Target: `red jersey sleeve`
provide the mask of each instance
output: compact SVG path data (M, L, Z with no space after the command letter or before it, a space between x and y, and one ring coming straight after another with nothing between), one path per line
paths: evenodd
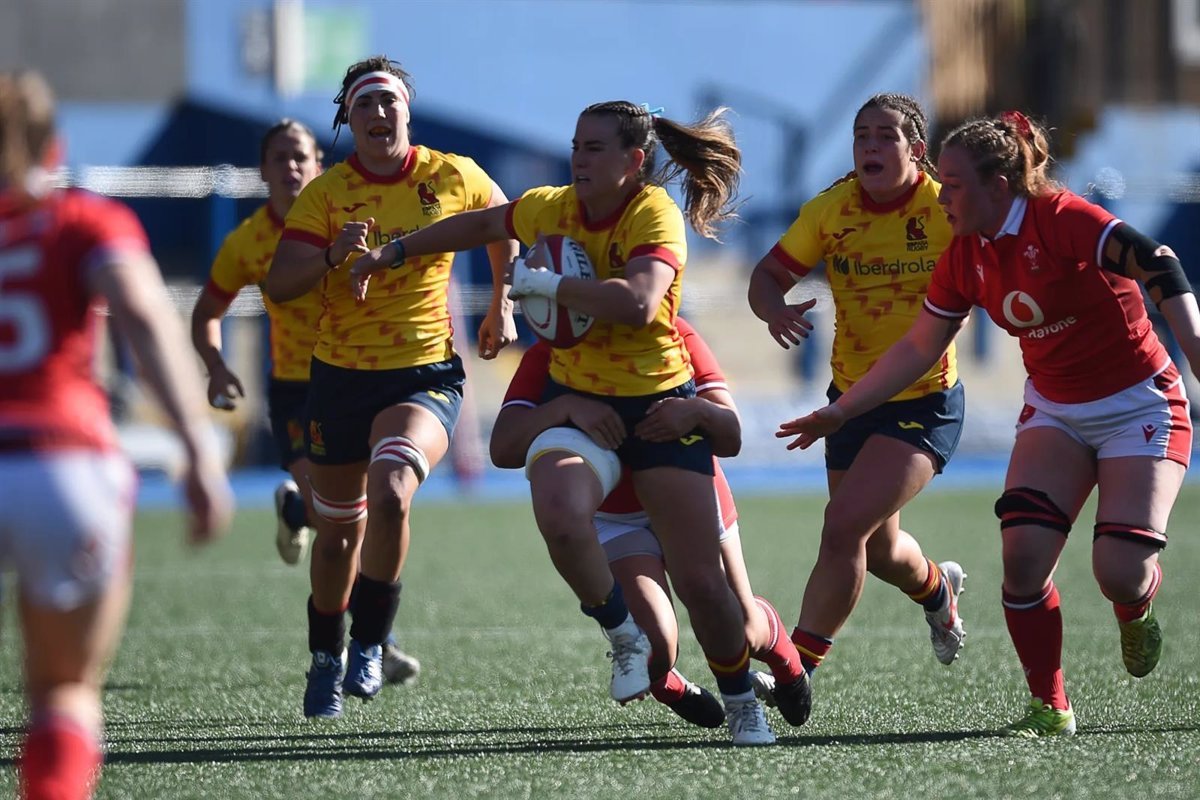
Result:
M707 390L728 388L726 379L714 354L699 333L687 322L681 318L676 318L676 325L690 358L694 373L695 386L698 394Z
M525 352L511 380L500 409L513 405L532 407L539 405L548 379L551 348L540 340Z
M1051 216L1047 221L1037 220L1039 232L1052 255L1078 263L1100 265L1100 252L1106 234L1121 221L1107 210L1069 191L1063 191L1055 196L1047 206ZM1034 205L1034 213L1042 207Z
M924 309L935 316L945 319L957 320L967 316L973 304L974 293L969 291L966 284L975 278L968 273L966 253L961 240L956 239L941 255L933 271L924 303Z
M79 264L81 277L86 276L90 270L111 260L118 254L143 254L149 252L148 238L139 220L131 209L122 203L101 196L81 194L77 213L73 220L76 225L74 235L79 236Z

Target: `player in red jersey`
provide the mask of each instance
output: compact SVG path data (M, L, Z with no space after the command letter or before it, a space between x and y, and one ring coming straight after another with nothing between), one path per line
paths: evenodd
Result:
M542 399L549 377L551 347L540 341L525 353L512 379L492 431L491 452L494 463L501 468L525 468L532 444L542 432L559 424L564 416L584 429L573 433L588 440L575 443L595 451L589 461L610 466L609 474L620 477L599 507L594 519L596 533L633 617L649 638L652 648L649 669L652 695L688 721L706 727L718 727L725 721L721 704L709 692L685 679L674 667L678 651L678 626L670 595L663 552L635 490L630 469L621 466L614 452L605 448L605 429L622 423L609 406L570 394L542 404ZM807 694L795 690L804 679L800 658L776 610L766 599L753 595L740 544L737 509L728 483L714 456L714 483L719 512L721 553L728 582L742 608L751 655L771 667L771 676L755 676L761 695L791 719L807 715L807 708L797 708L796 702L807 702ZM712 437L715 456L735 456L741 445L740 420L719 364L704 340L682 317L675 320L695 372L696 394L695 398L664 401L653 408L636 430L637 435L652 440L675 440L698 426Z
M858 381L918 317L936 260L952 239L952 231L936 201L940 187L928 156L927 118L916 100L905 95L883 94L870 98L856 113L853 130L854 171L809 201L775 247L755 266L748 293L751 308L785 349L807 337L811 324L804 316L814 300L790 306L784 297L799 278L823 260L836 311L836 333L831 360L833 378L827 394L833 401ZM926 556L916 538L901 527L900 510L943 470L959 442L964 416L964 390L959 380L953 345L929 370L887 403L847 425L826 440L825 457L830 500L825 509L819 551L807 583L793 638L810 673L822 662L859 599L868 570L922 606L936 657L942 664L953 664L963 643L964 631L957 603L965 573L956 561L935 562Z
M0 508L0 568L13 567L17 576L30 719L20 761L20 796L27 798L85 798L91 794L101 763L102 714L99 689L123 627L131 583L130 535L136 485L135 471L119 449L106 397L91 373L103 301L138 360L148 386L182 440L185 455L184 490L189 512L189 541L199 544L212 539L227 526L232 512L231 493L204 421L206 417L198 371L179 355L187 344L138 220L126 206L82 191L53 189L48 173L57 153L53 96L40 75L0 72Z
M1163 638L1151 604L1163 578L1157 554L1166 545L1167 522L1189 461L1193 433L1180 374L1152 330L1137 283L1142 282L1194 366L1200 356L1200 313L1176 254L1100 208L1057 186L1047 176L1049 156L1045 131L1018 111L974 121L955 129L944 141L938 165L943 184L940 198L956 237L937 264L921 317L861 381L833 404L780 426L777 437L796 437L787 447L806 447L897 392L939 359L975 304L983 307L995 323L1019 339L1028 378L1004 490L994 509L1000 521L1004 570L1003 601L1007 625L1033 697L1027 714L1003 730L1010 735L1033 737L1073 733L1076 725L1061 669L1062 617L1053 575L1070 530L1093 486L1099 489L1092 553L1093 572L1118 621L1123 662L1132 676L1143 677L1157 665Z
M299 192L321 172L321 152L313 132L299 121L284 119L270 127L260 142L260 173L268 188L268 201L226 237L213 263L209 279L197 299L191 319L191 340L209 372L207 400L213 407L231 411L245 392L241 382L222 356L221 320L241 288L264 283L286 216ZM311 534L308 521L311 502L308 480L309 464L304 449L304 425L309 377L309 364L322 308L319 293L313 292L281 306L263 298L269 322L271 373L268 388L268 413L281 467L293 476L279 485L275 493L277 519L276 546L281 558L290 565L301 561L308 547Z

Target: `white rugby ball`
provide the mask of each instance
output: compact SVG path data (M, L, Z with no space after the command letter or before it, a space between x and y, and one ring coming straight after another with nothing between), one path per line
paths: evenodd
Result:
M575 311L541 296L525 296L519 300L526 322L535 333L552 347L567 348L574 346L584 338L594 322L594 317ZM590 280L595 278L594 268L583 246L569 237L561 235L551 235L543 239L537 246L546 248L542 260L547 268L565 277L578 278Z

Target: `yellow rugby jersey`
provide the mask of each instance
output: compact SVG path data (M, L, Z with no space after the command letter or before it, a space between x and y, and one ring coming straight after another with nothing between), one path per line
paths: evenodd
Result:
M952 239L951 228L936 200L941 185L922 173L920 181L910 192L883 206L871 200L853 174L829 187L802 207L798 216L771 253L793 272L802 276L823 259L835 306L835 334L831 360L834 384L843 392L862 377L885 351L905 334L921 310L934 266ZM919 380L892 399L913 399L946 389L958 381L954 344L941 360Z
M378 272L371 276L366 303L357 304L351 292L348 269L357 256L352 255L342 267L325 275L320 288L324 307L313 355L322 361L339 367L372 370L417 366L443 361L453 356L451 319L446 298L454 253L445 253L410 258L400 268ZM367 238L371 249L459 212L486 207L491 200L492 180L472 159L413 145L400 172L390 177L371 174L354 155L313 180L296 200L288 216L283 237L325 248L337 237L346 222L375 218L376 225Z
M230 303L241 289L252 284L262 288L284 226L283 221L267 203L257 210L226 237L213 263L207 287L216 296ZM319 293L315 290L284 304L273 303L263 291L263 301L269 320L270 353L273 379L308 382L310 361L316 337L317 325L322 309Z
M643 329L597 319L583 341L569 349L552 348L550 375L555 382L589 393L618 396L642 396L664 391L686 383L692 376L690 361L674 321L679 309L686 252L684 221L678 206L662 187L646 186L631 195L624 205L603 221L587 222L573 186L533 188L508 207L508 233L529 246L540 236L562 234L577 240L586 250L599 280L624 277L627 261L644 255L656 256L674 267L676 274L651 323Z

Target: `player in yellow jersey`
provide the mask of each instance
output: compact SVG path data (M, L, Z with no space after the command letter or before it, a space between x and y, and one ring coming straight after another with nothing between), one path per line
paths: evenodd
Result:
M555 567L580 599L584 612L598 620L613 644L612 697L621 703L647 695L649 641L632 619L597 538L592 518L616 478L605 466L609 450L632 470L634 485L671 566L673 582L720 687L735 744L767 744L775 741L752 690L743 613L721 570L711 440L700 427L681 436L643 438L633 431L660 404L695 395L693 373L676 321L686 257L684 216L661 184L682 174L687 218L698 233L713 237L716 223L729 216L740 170L740 153L719 111L694 125L684 125L626 101L593 104L580 114L573 142L571 186L534 188L504 207L462 214L378 248L359 259L351 271L359 297L386 289L392 264L404 269L427 253L466 249L515 236L530 246L552 233L568 235L583 244L596 270L596 281L560 277L539 265L542 248L535 246L529 263L514 263L513 296L540 295L590 315L596 320L588 336L577 346L552 352L545 401L570 393L597 400L617 411L597 434L585 435L586 422L564 418L532 443L527 461L535 514ZM659 144L671 159L659 170L654 169Z
M245 393L241 382L222 355L221 319L242 287L263 285L288 212L303 188L320 173L322 154L312 130L296 120L283 119L270 128L260 142L260 173L268 188L268 201L226 237L212 265L209 279L197 299L191 318L191 340L208 370L208 402L217 409L232 410ZM275 491L275 506L278 519L276 545L281 558L290 565L300 562L309 544L308 509L308 462L304 447L304 424L311 356L322 306L318 293L312 292L281 306L264 297L270 328L271 373L267 394L271 431L279 452L281 467L293 476L280 484Z
M835 304L836 332L832 357L833 380L827 395L834 400L855 383L894 342L902 338L920 311L935 262L953 237L937 198L939 187L928 159L927 120L917 101L905 95L879 94L867 101L855 116L853 150L855 170L803 206L797 220L755 268L749 286L749 305L782 348L798 344L813 326L803 317L815 301L789 305L784 296L797 280L823 260ZM900 527L899 510L943 469L957 446L963 422L964 398L952 345L943 359L916 382L876 410L851 421L827 440L826 461L830 499L825 511L820 550L808 582L793 639L809 673L818 666L859 599L867 571L904 591L924 608L936 657L944 664L954 663L964 638L956 606L964 574L956 562L936 564L925 556L916 540Z
M343 693L373 698L382 685L382 647L398 607L401 572L409 544L409 517L415 491L446 453L462 400L463 367L453 349L447 290L453 253L434 253L386 276L368 302L358 303L344 273L357 255L445 216L507 203L502 191L471 159L411 144L409 131L410 76L386 56L376 56L350 66L336 100L335 130L348 123L354 139L355 152L310 183L293 205L267 278L266 293L275 302L288 302L318 287L324 307L313 352L306 435L317 537L311 562L312 594L308 602L309 646L313 657L303 705L307 717L340 717ZM503 271L516 252L516 243L500 241L489 247L496 289L480 333L480 355L488 359L516 337L510 303L503 293ZM343 662L346 608L353 618L348 656Z

